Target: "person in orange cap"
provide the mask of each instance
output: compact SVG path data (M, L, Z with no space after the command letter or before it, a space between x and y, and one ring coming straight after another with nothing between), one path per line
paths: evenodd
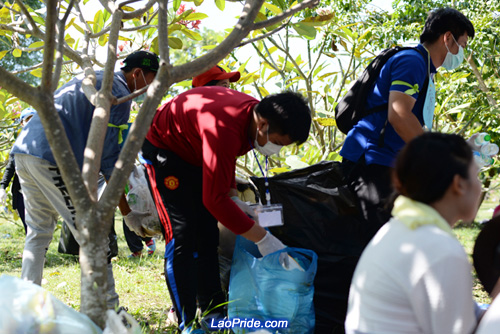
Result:
M213 86L222 86L228 88L230 87L230 82L235 82L239 80L241 76L240 72L227 72L220 66L217 65L209 70L199 75L194 77L192 81L192 87Z

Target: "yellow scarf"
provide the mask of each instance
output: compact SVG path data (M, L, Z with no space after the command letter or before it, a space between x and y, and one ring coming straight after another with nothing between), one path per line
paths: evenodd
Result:
M411 199L401 195L396 200L392 211L392 215L406 225L409 229L414 230L423 225L434 225L453 236L454 234L451 227L435 209L428 205Z

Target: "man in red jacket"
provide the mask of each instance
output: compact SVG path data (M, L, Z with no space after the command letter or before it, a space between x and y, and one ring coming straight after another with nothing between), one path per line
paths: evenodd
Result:
M166 239L165 272L168 287L181 328L188 327L194 318L198 302L202 312L212 309L225 301L220 286L217 250L218 244L217 220L234 232L256 243L263 256L284 248L284 244L248 217L254 215L252 209L238 199L235 187L235 159L254 148L264 155L278 154L282 146L302 143L307 139L311 123L310 109L302 96L291 92L268 96L260 102L251 96L223 87L198 87L190 90L174 98L159 108L154 118L142 149L143 157L151 162L147 166L149 181Z

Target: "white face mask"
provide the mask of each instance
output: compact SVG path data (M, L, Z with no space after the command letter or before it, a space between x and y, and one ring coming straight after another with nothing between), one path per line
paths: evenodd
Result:
M144 75L142 69L141 72L145 85L146 86L147 86L147 82ZM136 79L134 76L134 91L137 90L136 85Z
M448 51L445 59L442 65L442 67L443 67L448 70L452 70L456 68L462 63L464 58L464 54L463 47L457 43L455 39L452 34L452 37L455 42L458 46L459 50L457 54L452 54L446 44L445 45Z
M258 133L259 129L257 128L256 136L254 141L254 145L255 149L265 156L269 156L274 154L278 155L280 151L283 146L272 143L269 139L269 129L267 129L267 141L265 145L264 146L260 146L257 139L258 137Z

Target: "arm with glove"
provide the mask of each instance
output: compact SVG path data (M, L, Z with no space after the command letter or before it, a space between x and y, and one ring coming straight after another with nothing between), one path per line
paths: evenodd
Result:
M258 224L257 214L256 214L254 209L248 204L238 198L236 189L231 189L230 194L231 198L238 207L250 218L256 222L247 232L240 234L244 237L254 242L257 246L262 256L265 256L272 253L285 248L286 246L278 239Z
M119 204L119 208L123 216L125 222L129 229L141 237L147 237L147 232L143 226L143 219L144 219L152 215L148 212L142 212L132 211L129 206L126 199L125 195L122 195Z

